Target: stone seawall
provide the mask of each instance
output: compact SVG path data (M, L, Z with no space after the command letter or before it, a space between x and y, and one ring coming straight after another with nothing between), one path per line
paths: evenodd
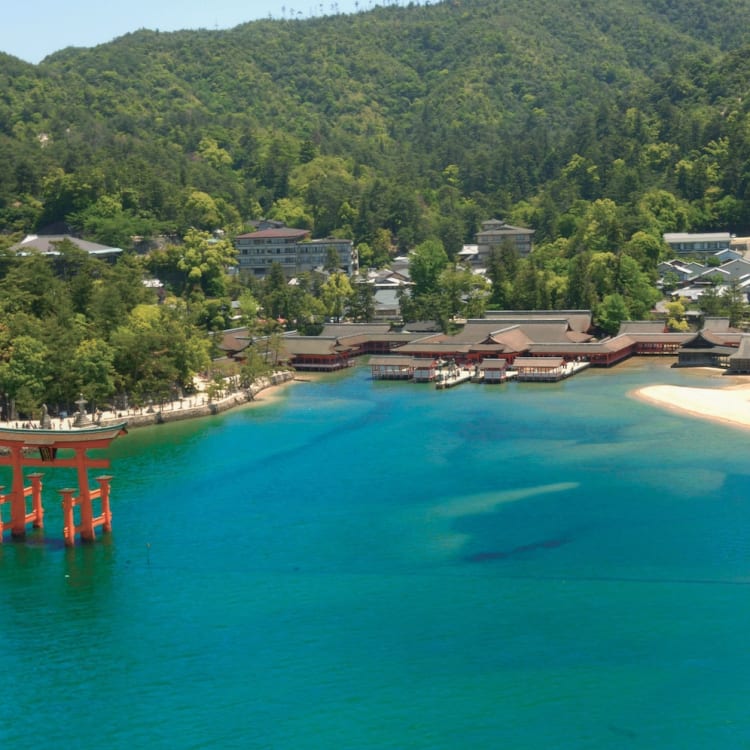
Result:
M223 398L193 406L181 408L173 403L168 408L162 409L154 407L152 413L123 413L119 416L106 413L102 416L100 424L105 425L127 419L129 428L148 426L189 419L212 416L253 401L256 395L267 388L291 381L295 378L295 373L291 371L283 371L256 380L249 388L237 391Z

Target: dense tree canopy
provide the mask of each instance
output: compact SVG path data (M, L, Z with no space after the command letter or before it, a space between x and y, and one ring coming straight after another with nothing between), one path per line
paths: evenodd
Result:
M0 56L0 151L5 169L0 177L0 221L6 230L24 231L65 220L91 236L122 247L132 235L236 228L261 215L282 216L323 236L338 234L372 246L383 228L402 250L438 236L450 256L473 235L481 218L518 213L529 220L541 242L573 234L593 252L627 239L635 232L722 227L740 232L750 226L746 167L750 141L744 92L748 62L742 30L750 19L750 2L688 0L678 6L647 0L626 3L583 0L560 4L529 0L510 6L497 0L466 0L425 5L377 7L367 12L310 19L256 21L228 31L136 32L94 49L66 49L33 66Z

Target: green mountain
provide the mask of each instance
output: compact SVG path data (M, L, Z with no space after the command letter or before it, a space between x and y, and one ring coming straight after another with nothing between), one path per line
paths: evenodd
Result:
M125 246L131 234L182 233L189 227L238 229L251 219L267 215L312 228L315 235L342 234L360 243L377 244L384 230L403 248L437 235L451 254L473 235L481 219L503 216L537 229L537 243L576 236L587 206L606 199L617 208L624 241L636 231L721 228L741 233L750 231L747 166L750 138L747 109L748 48L743 36L750 20L750 0L571 0L565 4L526 0L455 0L438 4L379 7L362 13L300 20L263 20L229 30L164 33L142 30L93 49L64 49L34 66L0 55L0 227L16 233L67 220L90 238Z

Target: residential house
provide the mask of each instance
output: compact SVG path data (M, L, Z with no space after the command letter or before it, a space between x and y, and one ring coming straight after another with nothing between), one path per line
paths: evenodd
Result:
M718 268L729 274L729 278L736 279L740 279L745 277L750 274L750 261L748 261L743 258L738 258L736 259L731 259L721 264Z
M498 248L505 243L511 243L517 251L520 257L526 257L531 253L533 240L534 230L510 225L501 220L493 219L482 223L482 229L475 234L476 245L466 245L458 254L458 259L466 262L472 266L486 268L492 248Z
M744 253L733 247L716 252L713 257L718 258L721 264L723 264L733 260L738 260L744 258Z
M750 253L750 237L732 237L730 244L731 249L741 254L743 257Z
M399 320L400 313L399 291L404 287L412 285L407 271L398 271L389 268L385 269L372 270L367 273L367 283L371 283L374 289L375 320Z
M678 284L686 283L701 273L706 270L706 266L702 264L694 262L687 262L677 259L668 261L664 261L658 264L657 271L662 287L670 278L674 284L675 279Z

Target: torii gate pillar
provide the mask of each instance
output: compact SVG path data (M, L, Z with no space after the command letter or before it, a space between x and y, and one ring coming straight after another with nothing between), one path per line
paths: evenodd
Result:
M23 449L21 445L15 444L9 446L9 462L12 467L12 483L10 492L0 494L0 505L10 504L10 520L3 522L0 516L0 535L9 528L14 539L24 539L27 524L32 523L35 528L42 528L44 511L42 505L42 473L34 473L27 475L31 482L30 486L25 486L22 466L23 462ZM27 511L27 497L32 497L32 510ZM0 460L0 464L7 462Z

